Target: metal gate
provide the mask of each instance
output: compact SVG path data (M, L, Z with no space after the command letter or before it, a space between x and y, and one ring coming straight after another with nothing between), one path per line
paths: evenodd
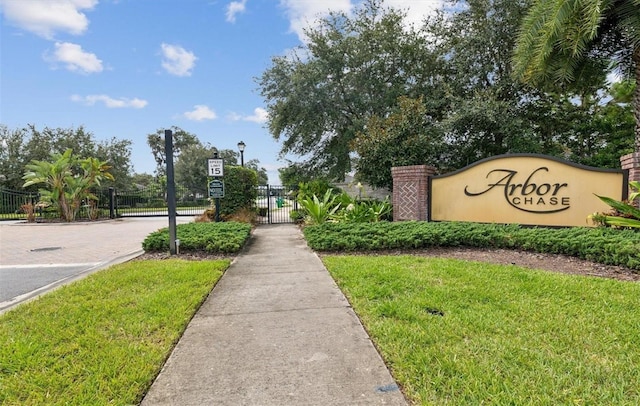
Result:
M258 186L257 209L258 211L257 222L261 224L295 223L295 215L298 211L297 192L297 186L262 185Z

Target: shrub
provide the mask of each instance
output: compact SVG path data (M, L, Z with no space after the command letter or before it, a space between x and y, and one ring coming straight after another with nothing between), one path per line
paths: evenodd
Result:
M161 198L154 198L149 200L146 206L148 208L166 208L167 206L165 199Z
M245 207L241 208L234 213L230 215L224 216L224 221L247 223L251 224L255 223L256 217L256 210Z
M209 208L205 209L203 213L197 217L196 217L194 221L197 222L211 222L215 221L215 215L216 211L214 206Z
M304 221L304 215L301 211L297 210L290 210L289 215L292 220L296 223L300 223Z
M241 209L254 207L255 201L257 197L257 175L255 170L238 166L230 166L225 168L224 187L225 185L225 194L224 198L220 199L220 213L223 217L232 215Z
M355 251L405 249L417 249L438 246L457 246L461 245L475 247L523 249L536 252L569 255L609 265L620 265L640 270L640 233L633 230L579 227L558 229L552 228L527 228L516 225L484 224L456 222L381 222L377 223L327 223L304 227L304 235L311 249L322 251Z
M180 252L193 252L204 251L210 253L234 253L239 251L243 246L250 235L251 229L251 225L246 223L232 222L221 222L217 223L206 222L190 223L177 225L176 232L176 236L180 241ZM143 249L147 252L165 252L169 251L169 235L167 227L147 235L142 244Z
M22 205L21 206L21 211L26 214L26 218L29 223L35 222L35 206L31 203L26 203Z

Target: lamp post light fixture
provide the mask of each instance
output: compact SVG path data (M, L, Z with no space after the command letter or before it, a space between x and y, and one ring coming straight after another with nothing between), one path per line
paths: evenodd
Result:
M240 152L241 164L242 167L244 167L244 157L243 155L246 145L243 141L240 141L237 145Z

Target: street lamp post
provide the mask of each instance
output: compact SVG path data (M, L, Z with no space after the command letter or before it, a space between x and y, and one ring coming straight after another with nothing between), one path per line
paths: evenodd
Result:
M241 158L241 166L244 167L244 157L243 155L246 145L243 141L240 141L237 145L240 152Z

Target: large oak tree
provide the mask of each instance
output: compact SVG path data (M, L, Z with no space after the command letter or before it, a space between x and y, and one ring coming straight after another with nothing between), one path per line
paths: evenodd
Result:
M383 8L380 0L364 1L351 17L343 13L333 13L321 20L318 26L306 30L308 44L289 55L273 58L271 67L263 73L258 82L261 93L265 100L269 116L268 127L274 139L282 141L281 156L296 155L305 160L297 168L316 175L341 180L351 170L352 142L371 116L385 117L395 106L399 96L417 97L432 88L430 68L434 61L424 45L425 37L404 23L404 12Z

